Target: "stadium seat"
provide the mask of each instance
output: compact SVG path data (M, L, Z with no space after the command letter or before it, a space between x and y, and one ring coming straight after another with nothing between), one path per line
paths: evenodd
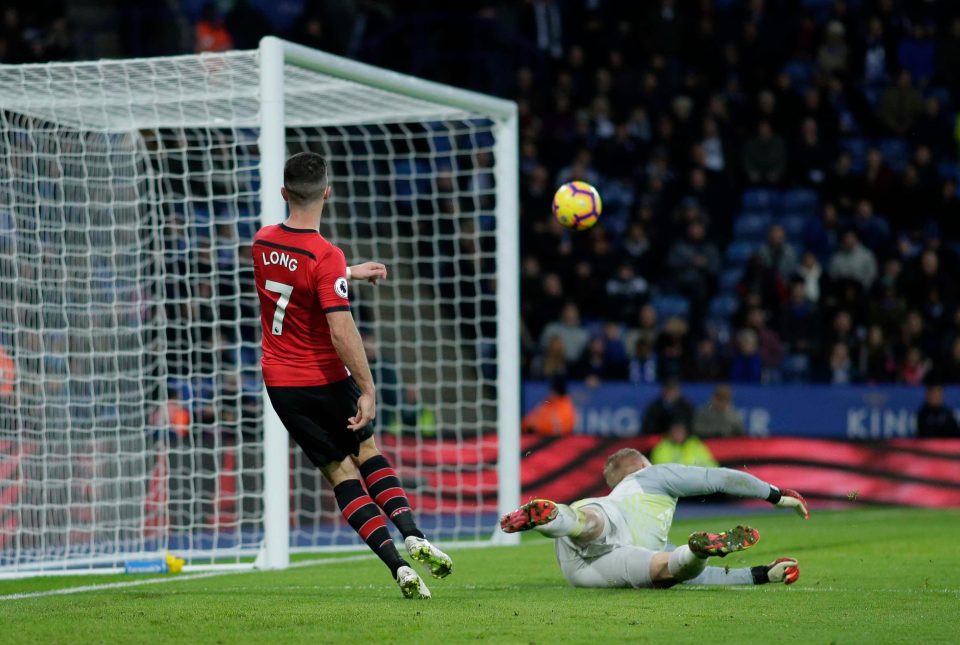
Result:
M808 189L794 189L786 192L783 196L783 212L787 214L803 214L801 215L815 214L819 205L819 200L815 191Z
M781 366L782 381L786 383L798 383L805 382L809 379L810 373L810 361L808 356L803 354L790 354L785 357Z
M866 152L869 146L866 140L861 138L847 138L842 140L840 144L842 149L850 154L852 159L852 169L856 172L862 171L865 165Z
M952 99L950 91L948 88L940 86L936 86L930 87L925 91L925 96L935 98L939 101L941 108L944 112L948 110L952 104Z
M715 317L717 318L708 318L706 322L706 327L708 334L716 340L719 344L724 345L730 341L732 329L729 318Z
M660 320L664 320L673 317L688 318L690 310L690 304L687 298L677 295L664 295L654 297L651 302Z
M779 206L779 193L773 189L754 188L744 191L742 205L744 212L754 213L760 211L767 211L776 210Z
M909 148L905 140L893 138L878 141L877 146L889 166L897 173L903 172L907 164L909 157Z
M720 295L711 300L709 307L709 315L710 319L728 319L736 312L739 307L739 300L736 296L730 295Z
M735 268L728 268L721 272L719 279L719 287L721 292L728 293L734 292L742 276L741 268L737 267Z
M773 219L772 212L759 212L745 213L735 219L733 231L734 237L739 240L764 240Z
M797 241L801 240L806 230L811 217L799 214L786 215L777 221L783 228L786 234L787 239L793 241Z
M760 246L760 242L755 240L736 240L727 247L726 254L726 259L729 265L734 266L739 266L746 262L757 250Z
M815 72L815 65L809 61L799 59L795 59L787 62L782 70L791 80L795 90L802 90L808 85Z
M938 165L938 173L941 178L946 179L953 179L955 182L960 176L960 165L949 161L944 161Z

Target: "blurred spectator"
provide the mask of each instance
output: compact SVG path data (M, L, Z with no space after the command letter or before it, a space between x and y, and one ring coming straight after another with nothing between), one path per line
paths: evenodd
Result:
M864 380L869 383L889 383L896 380L896 363L891 351L887 345L883 329L880 325L871 325L860 351L859 371Z
M638 277L649 278L654 274L657 259L645 226L640 222L634 222L629 226L621 249Z
M913 87L910 71L902 68L897 77L896 83L888 87L881 98L878 109L878 117L883 125L895 136L904 136L911 130L923 108L923 100L921 94Z
M400 377L395 365L392 361L383 356L380 350L377 336L372 331L364 330L361 334L364 351L376 385L378 397L381 404L381 420L388 427L393 423L400 401Z
M568 376L567 354L562 337L558 335L548 336L545 349L533 359L530 366L531 377L535 379L545 379Z
M864 290L869 290L877 276L877 265L874 253L861 244L856 232L852 230L848 230L842 235L840 247L830 260L829 271L830 277L835 280L851 280L860 284Z
M636 275L632 263L625 263L620 265L615 276L610 278L606 284L606 294L610 303L615 303L617 311L611 312L611 317L617 317L624 320L635 319L638 314L640 307L648 297L648 283L643 277Z
M630 331L627 337L627 342L628 346L635 345L637 340L644 339L652 348L656 342L658 335L657 313L655 308L651 304L647 304L642 307L638 316L638 326Z
M692 424L694 412L693 404L682 394L679 381L675 379L671 379L664 382L660 396L650 403L645 410L642 425L642 433L646 435L661 435L667 432L672 424L679 423L688 426Z
M815 186L824 184L832 161L830 151L821 139L816 121L812 118L805 118L802 125L799 138L794 147L794 151L791 156L792 172L797 183Z
M762 376L762 364L758 349L757 334L751 329L743 329L738 332L736 339L737 348L732 362L730 380L735 383L760 383Z
M747 327L754 332L756 337L758 353L760 357L763 370L773 372L780 368L784 354L783 345L777 333L768 327L764 310L758 307L748 309L746 320Z
M860 63L861 72L864 82L872 86L879 86L889 78L889 74L894 58L885 31L883 22L878 16L874 16L869 19L867 36L864 43Z
M561 378L552 378L550 382L550 389L546 399L536 406L522 419L521 426L524 431L548 436L572 434L576 423L576 411L571 396L567 393L566 382Z
M16 363L10 356L5 346L0 343L0 405L5 405L12 400L14 392L14 387L17 380Z
M571 369L572 378L586 379L590 384L595 385L604 380L627 380L629 370L625 355L618 351L615 355L608 351L608 345L603 336L598 335L591 339L583 355Z
M680 377L683 372L686 360L688 327L686 322L678 317L672 317L666 321L656 341L655 350L657 357L658 379L663 381Z
M774 132L769 121L764 120L759 123L755 136L748 139L744 149L743 167L749 181L754 184L779 185L785 173L788 161L786 144L782 138Z
M862 199L857 202L854 215L853 226L866 247L878 255L883 255L887 253L891 245L891 233L889 224L886 220L875 216L873 205L868 199Z
M633 354L629 361L628 368L630 382L637 384L649 384L657 382L657 361L649 340L641 336L637 336L635 341Z
M835 19L826 24L826 37L818 52L818 62L821 70L828 74L842 74L847 70L849 49L845 41L845 34L846 30L843 24Z
M745 434L745 430L741 416L733 407L733 391L728 385L718 385L714 390L712 397L705 405L698 409L694 418L693 429L693 435L703 439L717 437L726 437L741 436Z
M249 0L234 0L233 7L227 15L225 21L225 25L231 35L235 45L239 49L252 49L258 46L260 39L272 32L271 24L265 14Z
M725 360L719 354L716 341L710 335L700 339L688 363L687 378L692 381L702 382L707 381L718 381L726 379L729 375L730 369Z
M850 353L848 345L842 342L834 342L831 347L826 369L825 382L836 385L850 384L856 382L858 378Z
M797 275L803 282L804 291L807 298L813 303L817 303L820 299L820 283L823 276L822 268L816 256L811 252L807 252L802 256L800 265L797 270Z
M955 97L960 89L960 17L954 17L949 28L937 44L936 50L937 70L938 76L950 89Z
M921 350L917 347L908 347L899 371L900 381L910 385L918 385L922 384L930 369L930 362L925 359Z
M960 438L960 429L953 409L944 404L944 390L942 385L938 383L929 384L926 390L924 403L917 413L916 425L918 438Z
M171 439L178 438L182 439L190 436L192 416L188 407L181 399L180 393L174 388L169 388L166 403L154 411L151 420L151 425L160 431L168 434Z
M565 359L571 364L579 360L589 340L589 333L581 327L579 310L576 304L569 302L561 309L560 320L548 324L543 331L541 338L541 344L545 349L552 338L559 337L565 352Z
M765 265L775 270L782 279L789 279L794 273L797 266L797 258L794 249L786 243L786 235L782 225L775 224L769 228L766 242L761 246L758 252Z
M791 286L789 302L785 305L781 320L781 333L788 352L795 354L815 355L818 351L821 326L819 314L815 303L810 300L804 281L796 279Z
M715 467L719 465L707 447L699 438L690 436L688 427L685 423L677 421L671 424L667 433L661 441L651 450L651 463L656 465L670 463L690 466L709 467Z
M948 355L943 359L940 374L945 382L953 384L960 383L960 336L953 338L949 345Z
M898 48L898 61L903 68L911 73L912 77L922 84L930 80L934 73L934 64L935 48L934 41L929 37L933 32L933 27L917 22L912 25L905 36L900 41Z
M221 52L233 49L233 41L215 2L208 2L202 7L200 18L196 24L195 52L199 53L204 52Z
M414 385L409 385L404 388L403 398L398 411L388 429L393 435L408 434L424 437L432 437L437 435L437 425L436 416L433 410L423 404L418 389Z
M686 225L686 239L674 243L670 250L667 264L671 271L673 283L678 291L689 299L695 316L699 317L703 312L712 289L713 278L720 269L720 256L716 246L705 238L705 226L701 221L695 220Z

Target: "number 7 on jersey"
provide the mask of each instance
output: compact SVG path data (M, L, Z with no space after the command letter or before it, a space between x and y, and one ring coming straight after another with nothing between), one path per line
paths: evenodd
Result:
M283 324L286 308L290 300L294 286L270 280L266 280L264 286L266 290L272 292L281 294L277 301L272 324L272 334L278 336L282 334Z

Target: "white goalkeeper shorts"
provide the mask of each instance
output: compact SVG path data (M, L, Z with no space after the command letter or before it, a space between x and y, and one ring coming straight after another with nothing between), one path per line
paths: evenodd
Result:
M655 552L642 547L630 546L618 546L608 553L594 558L584 558L565 540L556 540L556 551L559 564L565 578L570 585L576 587L601 588L640 588L652 586L650 567Z

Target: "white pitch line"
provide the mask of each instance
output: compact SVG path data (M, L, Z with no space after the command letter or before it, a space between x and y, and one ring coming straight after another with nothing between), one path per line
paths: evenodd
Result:
M254 569L244 570L213 571L201 573L176 575L170 577L97 584L63 588L43 591L18 593L0 596L0 601L11 601L43 597L74 594L105 590L129 588L147 585L174 582L196 580L228 575L254 572ZM365 560L375 558L371 555L357 555L338 558L299 561L290 564L288 568L299 568Z
M903 593L907 594L924 593L947 594L960 594L960 589L942 588L907 588L885 589L873 589L867 588L861 589L825 587L794 587L789 588L785 593L808 592L839 593L871 593L875 592L897 594ZM767 585L690 585L673 587L670 591L678 591L693 592L716 589L720 587L733 591L744 592L752 592L782 587L776 583L771 583Z

